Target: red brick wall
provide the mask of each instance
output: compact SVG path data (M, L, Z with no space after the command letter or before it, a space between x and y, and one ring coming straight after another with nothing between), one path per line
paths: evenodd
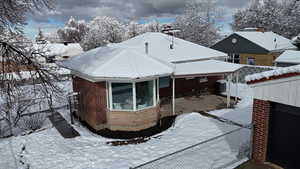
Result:
M222 77L218 76L209 76L211 77L206 77L208 78L208 82L201 83L199 82L199 78L189 79L189 80L184 78L180 79L176 79L175 84L176 82L175 87L176 97L188 94L193 92L193 90L201 90L205 88L208 88L209 92L214 93L215 93L217 89L217 85L216 81L222 79ZM161 88L160 91L160 96L163 97L171 97L172 95L172 78L170 81L170 87L168 88Z
M252 156L253 160L259 163L262 163L266 161L267 150L268 132L269 126L270 108L270 102L256 99L254 99L253 110L253 116L252 120L254 125L253 136L253 149Z
M106 113L107 109L106 92L106 84L105 82L101 82L95 83L88 81L78 77L73 77L73 89L75 92L79 92L79 101L80 117L85 121L91 126L94 127L98 125L103 124L107 122Z

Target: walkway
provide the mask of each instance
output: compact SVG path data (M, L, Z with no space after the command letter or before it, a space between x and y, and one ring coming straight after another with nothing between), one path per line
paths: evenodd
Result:
M65 138L73 138L81 135L66 121L60 113L56 112L55 113L48 117L51 122L60 134Z

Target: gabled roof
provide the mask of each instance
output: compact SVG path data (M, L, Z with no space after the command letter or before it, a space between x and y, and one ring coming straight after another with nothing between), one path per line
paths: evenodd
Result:
M267 50L271 52L273 52L291 49L297 49L297 47L293 45L291 40L288 39L273 32L267 32L249 31L243 31L239 32L236 32L234 33L254 43Z
M283 68L279 68L274 70L264 72L251 75L246 76L245 81L249 84L259 83L261 82L278 79L281 78L285 78L293 76L300 76L300 65L295 65L297 66L292 66Z
M141 53L136 50L119 47L109 46L111 47L100 47L86 52L78 56L73 57L70 59L59 63L61 66L69 69L81 76L83 76L88 79L92 81L113 80L111 79L122 80L126 80L152 77L167 76L173 73L173 68L169 65L162 62L144 53Z
M145 43L148 42L149 46L149 54L152 56L164 61L171 63L178 62L182 62L202 60L221 58L223 58L227 56L225 53L212 49L190 42L174 37L174 47L173 49L170 49L170 44L172 44L172 39L173 37L162 33L152 33L148 32L128 40L115 45L128 48L134 48L140 52L145 54Z
M238 70L243 67L245 65L230 63L222 61L212 60L207 60L205 61L190 62L184 63L176 64L175 71L174 75L179 77L182 76L190 76L197 75L197 76L201 75L205 76L210 75L223 74L228 73L232 73Z
M275 62L286 63L300 64L300 51L288 50L286 51L275 60Z

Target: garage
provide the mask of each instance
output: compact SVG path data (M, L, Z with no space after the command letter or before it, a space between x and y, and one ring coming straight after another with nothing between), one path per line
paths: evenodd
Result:
M252 158L255 162L260 163L269 162L278 166L289 169L300 169L300 90L300 65L283 68L279 68L274 70L252 75L246 77L247 84L253 88L254 94L252 123L254 123L252 145Z
M300 147L300 131L299 133L300 125L300 108L295 107L277 103L271 103L271 112L270 117L268 142L267 153L267 161L271 162L285 168L292 169L299 169L300 167L299 155Z

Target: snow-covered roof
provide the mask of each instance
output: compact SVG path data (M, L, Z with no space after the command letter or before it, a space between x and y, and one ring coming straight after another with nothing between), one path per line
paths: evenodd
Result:
M129 48L134 48L141 52L141 53L145 53L145 43L148 42L149 46L149 53L152 56L170 63L173 62L181 62L201 60L214 59L219 58L223 58L227 56L225 53L212 49L184 40L174 37L161 33L148 32L128 40L115 45L124 47ZM170 45L172 44L172 39L174 40L174 44L173 49L170 49Z
M152 77L167 76L173 73L173 67L167 64L144 53L142 53L136 50L113 46L107 47L100 47L86 52L78 56L72 57L71 59L57 63L60 65L73 71L86 78L93 81L112 80L130 80L135 79Z
M78 55L84 52L83 51L83 50L79 43L70 43L67 45L66 45L59 43L48 43L46 44L34 44L34 48L41 51L45 52L46 55L51 56L68 56L70 57Z
M283 76L281 75L290 74L294 74L296 75L300 73L300 65L295 65L297 66L293 66L282 68L277 69L260 73L255 74L246 76L245 81L249 83L260 82L258 81L264 80L268 80L274 77Z
M235 32L235 34L236 34L264 48L269 51L280 51L290 49L297 49L297 47L292 44L292 41L284 37L272 32L268 32L250 31L243 31L239 32Z
M232 73L238 70L244 66L245 65L230 63L221 61L213 60L207 60L205 61L190 62L184 63L176 64L175 72L175 76L179 76L196 75L202 75L217 74Z
M286 51L275 60L275 62L287 63L300 64L300 51L288 50Z

